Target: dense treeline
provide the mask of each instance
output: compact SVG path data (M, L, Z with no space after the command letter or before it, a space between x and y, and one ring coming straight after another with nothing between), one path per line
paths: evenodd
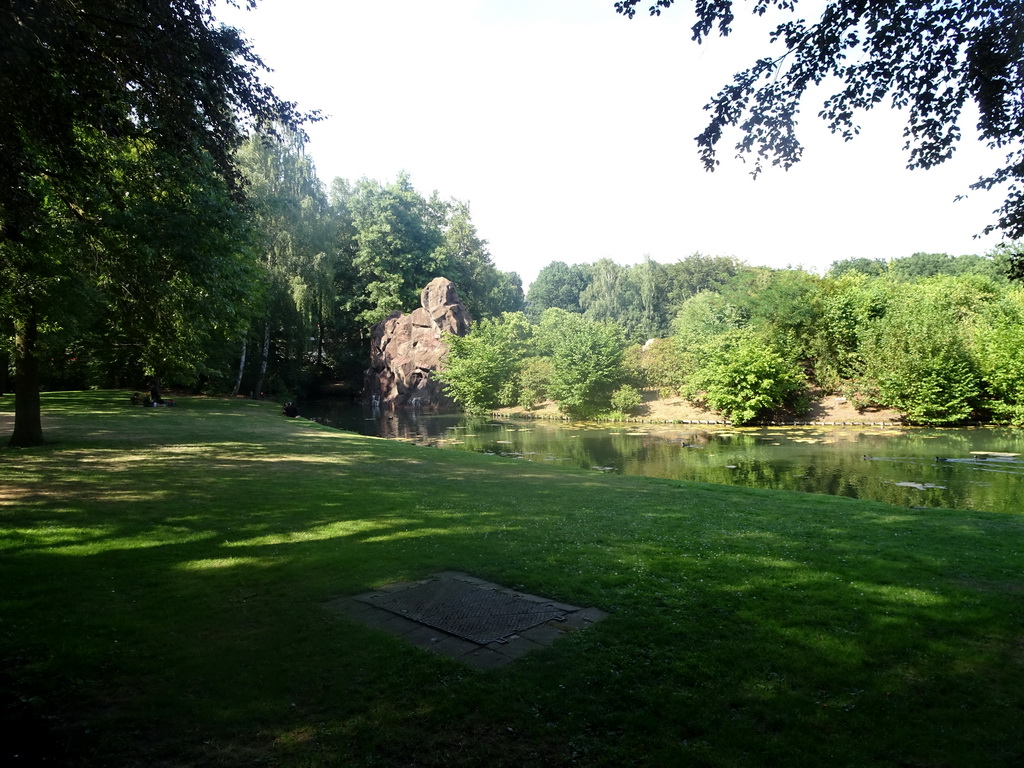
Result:
M835 262L824 278L801 270L751 267L730 258L696 255L666 266L649 260L627 267L608 260L572 266L557 261L544 268L529 290L526 312L478 324L466 339L454 340L447 371L441 374L454 396L470 411L515 404L529 407L549 397L568 415L589 416L604 412L628 412L640 405L640 388L654 388L711 408L740 424L772 416L801 414L815 393L843 394L858 408L883 407L899 409L912 424L957 424L971 419L1024 424L1024 286L1008 279L1017 249L1006 245L983 257L920 253L887 262L866 258Z
M371 327L392 311L414 309L422 286L438 275L452 279L476 323L469 337L451 339L447 369L439 374L456 400L469 412L554 399L565 413L579 417L635 411L645 388L685 397L742 423L781 414L798 415L816 392L843 394L859 407L897 407L915 424L953 424L973 419L1024 424L1024 287L1009 280L1019 248L1004 247L982 257L921 253L890 261L864 257L834 263L824 278L799 269L754 268L734 258L696 254L667 265L648 259L627 267L605 258L589 264L551 263L540 272L525 298L518 275L497 270L464 202L420 194L405 173L392 182L335 179L328 190L319 178L299 132L279 124L274 135L253 134L234 155L245 197L191 181L165 194L158 206L144 194L108 214L114 246L131 250L131 257L108 264L107 271L143 269L111 280L132 290L109 294L64 285L60 300L89 307L69 323L52 323L42 338L41 378L47 387L132 386L150 378L212 392L298 394L327 379L359 387ZM127 153L118 161L140 177L153 163L143 153ZM177 266L191 247L204 267L192 274Z
M260 78L266 67L238 31L217 22L213 0L12 3L0 11L0 239L0 390L14 384L15 418L9 445L25 448L43 443L40 388L143 385L146 380L218 391L295 392L324 373L358 382L369 327L390 311L411 308L421 287L435 275L451 276L478 316L523 308L519 277L496 270L463 202L419 194L405 175L391 183L334 181L329 195L304 150L303 125L320 118L277 96Z
M148 378L213 392L298 394L327 379L359 387L371 327L393 310L413 310L422 287L437 275L452 279L476 323L469 337L452 339L447 369L439 374L456 400L469 411L554 399L566 414L581 417L634 411L645 388L685 397L742 423L785 413L797 416L817 392L843 394L859 407L892 407L919 424L953 424L975 419L1024 424L1024 287L1010 280L1020 249L1008 246L981 257L921 253L890 261L864 257L834 263L824 278L799 269L754 268L734 258L696 254L668 265L648 259L627 267L605 258L589 264L551 263L540 272L525 299L518 275L497 270L464 202L418 193L405 173L391 182L335 179L327 190L305 150L302 133L279 124L273 134L252 134L235 153L242 195L195 173L174 176L175 165L141 148L108 148L122 174L139 188L102 211L105 229L80 252L101 262L102 280L89 286L61 280L39 281L64 316L40 314L40 379L46 387L136 386ZM155 196L149 174L160 166L162 187ZM57 220L54 230L73 231L74 223Z
M320 118L277 96L260 78L266 66L237 30L218 24L212 0L141 3L107 0L86 4L62 1L45 4L12 3L0 15L0 281L0 389L14 383L16 404L12 446L42 444L39 388L141 384L145 378L217 391L295 393L325 375L358 383L369 328L390 311L412 309L421 286L437 275L452 278L471 314L482 320L469 338L454 343L445 379L467 407L551 396L570 414L632 408L643 385L676 391L746 421L780 407L797 411L812 388L846 392L858 403L892 405L919 423L951 423L977 417L1022 422L1021 296L1003 275L1021 276L1024 259L1008 251L977 258L924 254L886 263L868 257L838 264L824 279L796 270L759 270L722 257L693 257L671 265L551 264L538 277L525 307L519 276L496 269L464 203L418 192L405 174L392 182L335 180L327 191L304 150L302 125ZM982 14L984 36L962 50L940 46L943 61L969 61L968 77L939 101L906 79L892 91L897 102L924 94L910 125L920 140L913 163L926 167L947 157L965 98L983 107L983 138L998 147L1021 134L1019 93L1011 87L1020 57L988 54L1016 37L998 7ZM811 70L835 69L846 56L838 48L808 70L798 67L761 91L739 148L768 147L785 165L799 158L799 142L777 138L787 130ZM848 90L832 97L829 118L845 130L868 81L918 67L919 53L934 53L936 41L907 34L912 47L900 49L885 35L863 53L879 66L849 70ZM725 89L702 147L710 164L722 127L735 124L757 79L778 63L766 60L744 74L748 87ZM1020 235L1021 192L1012 185L997 228ZM984 189L1018 179L1021 165L1013 154L1004 167L975 183ZM799 60L827 37L792 34ZM701 23L730 25L731 15L711 8ZM841 14L821 23L857 24ZM900 14L885 5L877 19Z
M410 311L418 306L421 287L438 275L450 278L474 318L524 309L524 296L520 276L495 269L485 241L478 235L465 202L420 194L405 173L389 183L364 178L354 183L336 178L328 190L318 177L300 134L278 125L275 137L254 134L236 153L245 201L220 200L220 213L234 225L213 241L214 228L171 234L197 239L197 247L232 253L232 271L200 293L182 297L169 290L167 302L157 295L143 302L103 300L68 333L56 328L47 338L41 377L46 387L139 386L148 378L156 377L164 384L216 392L297 394L326 378L359 388L371 326L394 310ZM161 233L147 235L155 251L175 245ZM153 274L153 284L161 287L174 284L174 274ZM221 302L225 311L208 319L203 311Z

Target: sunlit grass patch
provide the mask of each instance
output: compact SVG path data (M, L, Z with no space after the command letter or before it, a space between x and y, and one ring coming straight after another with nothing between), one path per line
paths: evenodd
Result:
M5 541L12 545L57 551L64 546L79 546L83 541L111 536L116 529L112 526L92 526L88 528L77 528L70 525L60 525L51 522L29 527L4 526L0 534L0 541Z
M241 547L264 546L327 540L357 535L364 535L384 530L391 530L403 524L403 520L388 520L386 524L371 520L354 520L319 526L304 530L224 542L226 547ZM365 542L373 539L364 539Z
M175 567L182 570L189 571L200 571L214 569L232 568L242 566L260 566L269 564L266 559L254 557L227 557L225 558L210 558L191 561L181 563Z

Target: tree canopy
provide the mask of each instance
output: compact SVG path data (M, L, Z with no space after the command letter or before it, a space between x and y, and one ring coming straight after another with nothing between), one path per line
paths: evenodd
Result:
M208 153L223 176L235 179L232 151L243 141L253 123L268 125L278 122L294 127L304 120L294 105L279 98L258 78L264 64L235 29L215 23L212 0L92 0L87 5L71 0L15 1L0 13L0 35L5 42L0 52L0 147L0 180L10 191L2 204L5 234L13 238L27 222L18 217L36 209L26 178L42 173L67 185L89 179L86 170L95 170L96 157L82 135L84 127L111 137L142 139L179 156L197 160ZM68 197L72 189L64 188L63 203L83 207L84 199Z
M38 392L39 336L95 316L96 301L140 294L155 283L137 256L161 259L164 280L202 283L210 276L210 256L220 259L224 250L184 249L148 236L154 223L198 242L223 224L238 186L234 152L252 127L278 123L295 129L304 119L293 104L279 99L258 77L263 64L236 30L215 23L212 0L93 0L86 4L69 0L15 0L0 10L0 225L0 307L11 320L15 336L16 416L11 445L26 446L42 443ZM209 291L161 292L179 305L183 295L208 302ZM133 227L118 226L119 214L134 207ZM165 327L148 332L170 334L179 328ZM181 201L179 205L162 206L166 199ZM146 240L140 250L133 238ZM205 205L192 205L203 196Z
M856 115L887 102L907 115L905 135L909 168L930 168L950 158L962 134L962 122L970 117L969 104L976 106L978 138L992 148L1006 151L1004 164L980 177L971 188L986 189L1007 184L1006 199L987 231L1002 230L1013 240L1024 236L1024 20L1024 4L999 0L829 0L816 20L798 18L799 0L759 0L749 5L753 13L761 16L773 8L789 15L771 32L771 42L782 42L783 52L763 57L735 75L706 105L711 117L705 129L696 139L703 163L709 171L719 164L717 150L727 128L740 128L737 155L753 157L753 174L759 174L766 163L787 168L800 160L803 148L795 130L802 102L814 86L833 87L818 112L832 131L849 140L859 132ZM724 37L731 33L735 20L734 0L696 0L692 38L700 44L715 30ZM614 4L618 12L632 18L642 0L620 0ZM674 0L657 0L648 9L655 17L674 5Z

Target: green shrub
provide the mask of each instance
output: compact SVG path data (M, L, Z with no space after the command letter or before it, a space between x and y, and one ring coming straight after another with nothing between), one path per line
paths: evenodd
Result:
M670 338L652 340L643 347L639 359L639 364L647 384L658 388L662 396L679 395L684 385L686 372L686 360L679 350L676 339Z
M538 403L548 399L548 389L552 373L552 364L549 357L532 357L525 360L520 371L519 379L520 387L518 398L518 406L532 410Z
M1003 301L990 307L973 325L971 336L971 356L977 366L984 390L982 405L991 412L995 420L1018 425L1024 424L1024 289L1015 289L1006 296Z
M623 385L613 392L611 396L611 408L613 411L620 412L626 415L632 415L638 410L642 402L642 393L634 387L629 385Z
M864 378L876 386L881 404L900 410L911 423L935 425L952 424L969 419L979 404L981 389L977 368L969 354L960 317L964 309L938 292L927 293L919 285L906 288L907 301L896 304L870 328L862 347L864 355Z
M531 329L522 313L505 313L499 318L482 320L465 336L446 335L448 350L443 369L435 373L436 378L444 383L446 392L468 413L484 413L499 405L511 405L518 397L518 373Z
M806 387L805 377L796 362L785 358L764 336L745 330L741 330L721 335L717 346L711 349L701 368L694 374L691 384L691 397L701 392L703 399L710 408L720 412L736 424L748 423L769 412L787 406L800 409Z
M561 411L573 417L586 418L609 408L611 394L625 377L622 364L623 346L621 330L615 326L588 320L581 316L557 309L548 309L543 314L539 333L543 342L551 349L552 370L549 388L550 396L558 402Z

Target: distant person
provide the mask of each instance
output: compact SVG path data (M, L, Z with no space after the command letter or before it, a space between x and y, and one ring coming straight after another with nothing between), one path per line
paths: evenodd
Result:
M289 401L284 406L283 413L287 416L293 418L298 416L299 414L297 406L293 403Z
M149 397L153 404L158 404L163 405L164 403L160 395L158 379L154 378L149 381Z

